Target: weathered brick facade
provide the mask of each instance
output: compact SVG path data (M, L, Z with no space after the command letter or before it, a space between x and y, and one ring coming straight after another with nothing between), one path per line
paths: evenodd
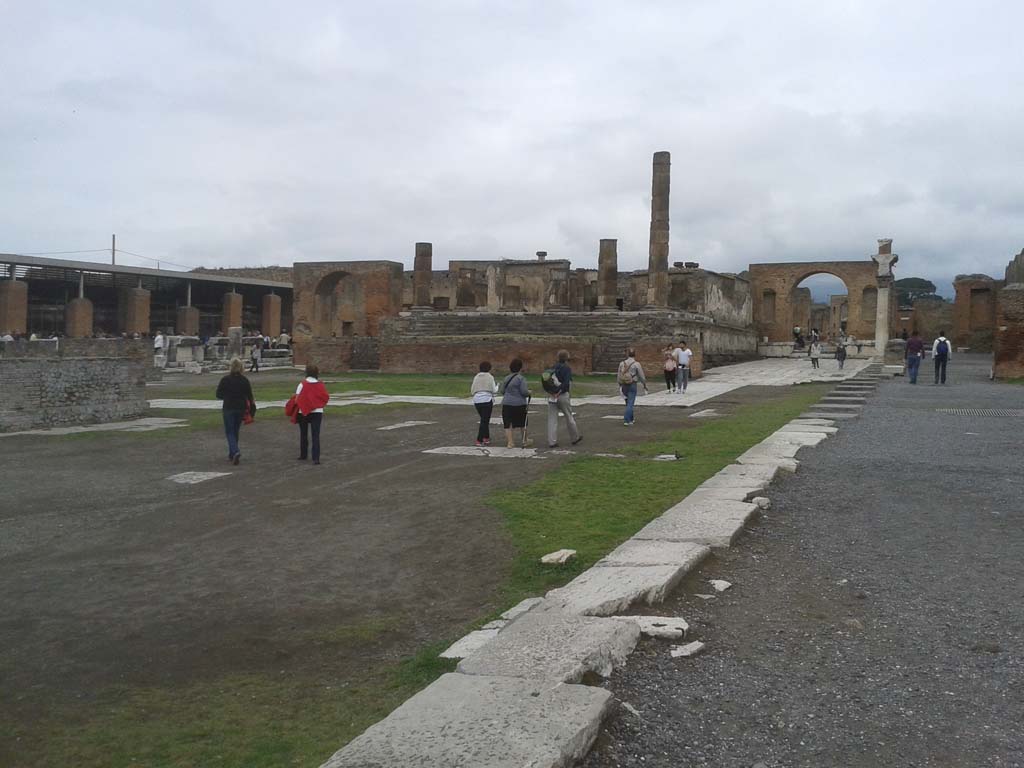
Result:
M65 312L65 332L67 336L74 338L88 338L93 334L93 304L88 298L77 298L68 302Z
M222 303L223 307L222 326L222 333L227 336L231 327L242 327L243 305L243 296L235 292L228 292L223 295Z
M998 378L1015 378L1024 377L1024 283L1013 283L1003 287L999 295L997 319L997 326L994 335L994 375Z
M146 341L67 339L0 343L0 390L4 391L0 403L0 431L16 431L66 425L105 422L142 416L148 407L145 395L146 366L149 361Z
M282 329L281 320L281 313L282 301L280 296L273 294L267 294L262 297L261 304L261 312L260 329L265 335L269 335L275 337L279 335Z
M118 327L120 331L130 334L136 333L143 334L148 334L150 329L150 305L151 295L150 291L140 288L127 288L120 291L118 311L119 319Z
M958 275L953 282L956 295L953 311L952 341L957 347L968 347L973 351L991 351L996 324L996 305L1000 283L987 275Z

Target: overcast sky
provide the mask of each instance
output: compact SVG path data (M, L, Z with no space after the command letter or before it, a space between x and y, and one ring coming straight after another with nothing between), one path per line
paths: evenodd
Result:
M436 269L452 258L529 257L536 250L594 267L600 237L619 238L620 269L646 268L652 152L672 151L671 261L693 260L718 271L739 271L752 262L865 258L881 236L893 237L899 276L921 275L943 284L962 271L1001 275L1006 262L1024 246L1024 4L1017 2L731 2L382 2L61 2L0 0L0 251L35 252L106 248L114 231L123 249L189 266L285 265L295 260L393 259L411 265L415 240L433 241Z

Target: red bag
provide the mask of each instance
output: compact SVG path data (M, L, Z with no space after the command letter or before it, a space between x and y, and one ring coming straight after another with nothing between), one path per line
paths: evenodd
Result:
M286 403L284 409L285 414L293 424L297 422L299 411L296 395L292 395Z
M247 407L243 414L243 424L252 424L254 421L254 415L256 410L254 402L250 400L247 403Z

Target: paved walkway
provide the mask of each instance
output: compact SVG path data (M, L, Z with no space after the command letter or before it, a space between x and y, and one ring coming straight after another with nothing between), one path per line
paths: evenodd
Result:
M901 379L882 383L858 419L844 423L836 437L800 454L799 473L768 488L773 507L734 549L717 554L662 608L691 622L691 637L708 643L703 656L670 659L667 644L647 640L606 685L625 706L608 722L598 748L583 763L589 768L620 766L1024 766L1024 660L1024 592L1024 415L956 415L938 410L964 408L1010 411L1024 408L1024 387L988 382L988 359L959 356L952 361L947 386L932 386L927 374L916 387ZM698 598L714 577L733 582L733 588L708 600Z
M685 394L674 395L663 390L659 372L651 372L649 384L651 394L637 398L636 406L677 407L688 407L745 386L786 386L803 383L823 381L836 381L852 377L871 363L867 360L849 360L842 371L838 370L834 361L826 360L819 369L812 369L809 361L786 359L765 359L712 369L701 378L691 382ZM445 405L466 405L471 403L471 398L406 395L387 395L349 396L356 393L342 393L328 404L331 408L360 404L376 405L394 403ZM217 400L154 398L149 401L153 408L176 409L220 409L221 403ZM622 397L616 394L608 396L588 396L573 399L573 405L622 405ZM258 402L260 408L284 407L285 400Z

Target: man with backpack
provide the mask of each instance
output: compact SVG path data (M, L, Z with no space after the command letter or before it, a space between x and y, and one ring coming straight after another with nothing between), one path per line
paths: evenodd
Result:
M626 358L618 365L617 380L626 403L624 418L624 426L630 426L634 425L634 406L637 394L638 384L643 386L645 394L648 390L643 368L635 358L635 350L631 348L626 348Z
M568 364L569 352L561 349L557 354L557 362L552 368L544 371L541 378L542 386L548 396L548 445L553 448L558 446L558 433L559 413L563 413L572 444L577 445L582 439L571 409L570 391L573 372Z
M935 371L935 385L941 384L945 386L946 380L946 372L948 360L951 356L951 344L944 334L944 330L940 330L939 335L933 342L932 353Z

